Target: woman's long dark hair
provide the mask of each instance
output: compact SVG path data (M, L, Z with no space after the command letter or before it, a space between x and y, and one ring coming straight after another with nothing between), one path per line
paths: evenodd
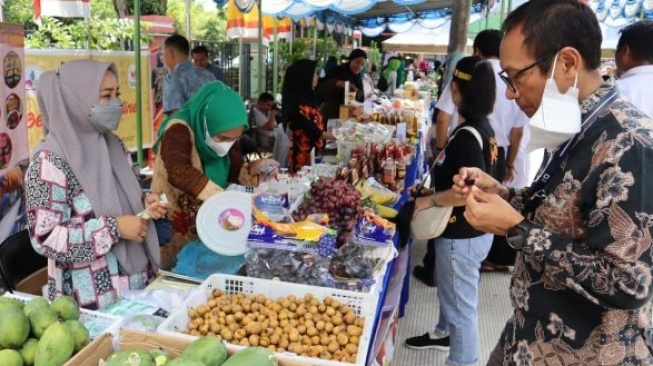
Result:
M456 84L461 96L461 100L458 107L458 113L467 121L472 121L484 118L491 113L492 113L496 97L496 82L492 65L488 62L477 56L470 56L460 60L456 65L452 82Z
M291 120L292 114L296 111L297 107L300 103L306 103L317 107L319 103L319 98L313 87L313 80L316 70L317 62L309 59L301 59L290 65L286 71L284 78L282 89L282 118L285 124Z

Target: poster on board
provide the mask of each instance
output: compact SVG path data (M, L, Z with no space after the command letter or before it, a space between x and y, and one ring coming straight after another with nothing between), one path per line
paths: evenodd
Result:
M0 243L4 241L7 237L19 231L25 227L24 203L23 196L24 189L23 176L28 164L29 152L27 135L25 82L24 31L22 25L18 24L0 23L0 54L2 77L0 84Z
M26 65L25 70L27 101L26 109L28 114L29 148L33 149L43 136L42 120L37 101L38 79L44 71L55 70L64 62L79 59L91 59L115 63L118 71L119 84L123 106L123 114L117 133L129 150L133 151L137 150L136 139L137 123L135 53L126 51L102 51L47 49L26 49L25 54ZM143 148L152 147L153 139L152 106L149 54L148 52L141 52L141 79L142 91L141 95L142 109L141 113L142 121L142 140Z

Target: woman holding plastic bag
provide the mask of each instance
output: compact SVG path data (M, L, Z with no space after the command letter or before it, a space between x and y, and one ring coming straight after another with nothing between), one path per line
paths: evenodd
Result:
M492 235L475 230L464 219L464 200L456 196L451 186L452 179L461 167L470 165L489 172L493 169L498 153L494 132L487 118L492 111L495 99L496 87L492 66L478 57L465 57L457 63L452 83L452 95L462 122L453 132L449 142L436 158L432 172L435 190L423 188L415 202L414 215L435 206L454 206L443 233L435 239L437 293L439 305L438 323L424 335L406 339L405 344L408 348L419 349L435 348L449 351L447 364L470 365L477 363L479 351L478 316L477 312L479 272L481 264L489 252L492 242Z

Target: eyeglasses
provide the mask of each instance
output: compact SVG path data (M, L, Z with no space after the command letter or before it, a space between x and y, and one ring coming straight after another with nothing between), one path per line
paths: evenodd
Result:
M537 60L531 64L517 71L513 75L508 75L505 70L500 71L498 74L501 79L506 85L509 88L515 93L517 92L514 82L516 80L520 77L527 71L533 68L539 64L552 57L556 55L558 51L548 54L548 55Z

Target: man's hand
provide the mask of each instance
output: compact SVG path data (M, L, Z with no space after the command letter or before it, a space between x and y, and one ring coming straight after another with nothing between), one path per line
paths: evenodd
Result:
M503 186L491 176L478 168L473 167L471 168L465 167L460 169L458 174L454 175L453 180L453 190L460 198L467 198L471 191L471 187L475 187L487 193L494 194L498 194L502 190Z
M506 231L520 222L525 218L511 206L508 202L497 195L484 192L480 189L476 187L471 187L470 194L467 196L464 216L468 223L477 230L490 233L497 235L505 235Z

